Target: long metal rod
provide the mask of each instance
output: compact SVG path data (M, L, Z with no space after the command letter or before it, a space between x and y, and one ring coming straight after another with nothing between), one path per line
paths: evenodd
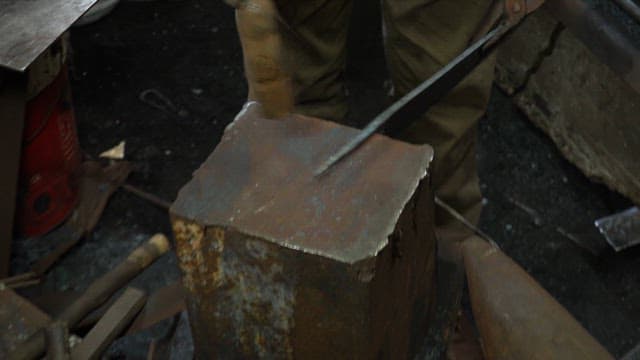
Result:
M637 21L640 22L640 6L637 5L634 1L630 0L614 0L615 3L623 9L631 16Z
M437 196L434 197L435 204L439 206L453 217L459 222L473 232L491 244L494 248L500 249L500 247L491 236L490 236L473 224L461 214L452 207L443 201Z
M412 120L414 116L425 112L452 89L479 63L483 60L490 51L485 45L493 43L496 37L504 32L506 25L501 25L487 34L464 51L431 77L397 101L373 119L358 135L351 139L336 152L323 162L314 172L315 177L323 174L330 168L365 142L384 125L388 125L391 130L399 128Z

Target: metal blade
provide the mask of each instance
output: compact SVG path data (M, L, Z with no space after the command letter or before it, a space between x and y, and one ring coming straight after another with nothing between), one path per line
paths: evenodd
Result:
M504 33L506 25L501 25L487 34L464 51L430 78L408 93L377 116L358 134L325 161L314 172L315 177L323 174L334 165L361 145L382 127L386 125L384 133L391 134L406 127L418 116L422 114L449 92L477 66L491 51L492 45L488 49L485 45L495 43L495 39Z

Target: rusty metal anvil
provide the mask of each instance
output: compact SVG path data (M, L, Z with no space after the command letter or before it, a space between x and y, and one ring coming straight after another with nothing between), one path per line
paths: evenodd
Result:
M258 103L249 103L226 130L220 144L181 190L171 209L172 222L184 284L188 292L188 304L198 358L406 358L415 354L425 335L434 290L435 238L433 227L433 197L429 188L428 167L434 153L429 145L412 145L376 135L354 154L320 178L313 177L313 169L317 163L359 130L296 114L284 121L261 118Z

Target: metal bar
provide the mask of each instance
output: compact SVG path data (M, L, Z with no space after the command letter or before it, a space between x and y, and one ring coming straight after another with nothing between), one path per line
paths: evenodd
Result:
M37 275L33 272L29 272L1 279L0 278L0 283L2 283L8 286L12 284L29 280L33 279Z
M635 90L640 93L640 50L633 45L625 35L582 0L555 0L546 2L544 6L578 38L604 63L616 73Z
M55 321L45 328L47 348L47 358L51 360L69 360L70 356L69 357L68 329L67 324L61 321Z
M130 184L125 183L121 185L123 189L137 196L142 199L147 201L156 206L166 210L169 210L171 206L171 203L153 194L144 191Z
M634 1L630 0L614 0L615 3L623 9L632 17L637 21L640 22L640 8Z
M336 152L324 161L314 172L314 176L319 176L326 172L330 167L355 150L380 129L384 126L386 133L392 133L403 128L414 120L415 115L422 114L438 101L452 89L491 52L485 46L506 30L506 26L502 25L493 30L472 45L432 76L393 104L373 119L364 129L351 139Z
M101 356L107 348L124 330L134 317L142 308L146 300L146 295L144 291L132 287L127 289L107 311L100 320L85 337L82 342L75 347L71 353L72 360L96 360L101 358Z
M470 230L488 242L494 247L498 249L500 248L493 238L480 229L469 221L463 215L458 212L452 207L443 201L436 195L434 198L436 204L448 213L458 221Z

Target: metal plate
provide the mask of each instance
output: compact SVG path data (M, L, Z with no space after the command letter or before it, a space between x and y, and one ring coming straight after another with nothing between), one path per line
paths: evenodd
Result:
M49 317L29 302L9 289L0 290L0 358L6 358L8 352L27 338L40 328L51 321Z
M0 51L0 66L19 71L23 71L51 44L65 31L85 12L98 0L0 0Z
M358 130L326 121L297 115L285 120L270 120L259 117L258 104L250 103L227 129L218 147L194 175L194 179L183 188L171 209L172 214L195 221L204 226L215 225L229 227L292 249L323 256L349 263L375 256L386 245L400 215L426 173L434 152L429 145L412 145L377 135L322 177L313 177L313 169L338 147L357 134Z

